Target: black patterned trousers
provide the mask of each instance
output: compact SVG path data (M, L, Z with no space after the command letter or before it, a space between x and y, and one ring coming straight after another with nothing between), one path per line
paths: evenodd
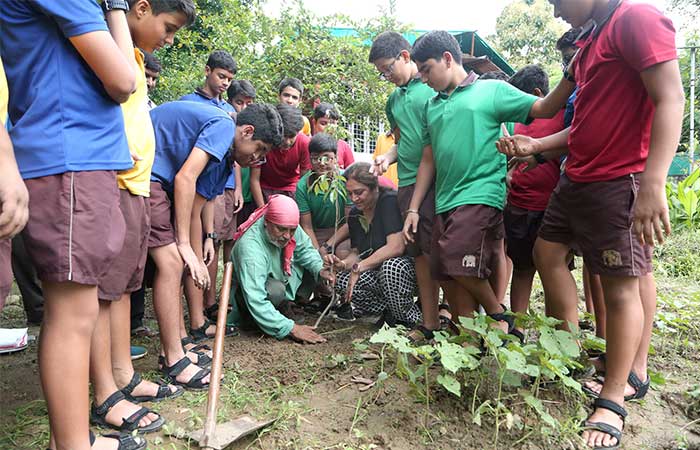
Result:
M419 323L422 319L420 310L414 299L417 284L413 257L395 257L385 261L376 269L362 272L354 287L351 301L354 309L360 314L373 315L380 315L387 311L395 321L404 322L410 324ZM350 272L345 270L338 275L336 285L336 290L340 298L344 297L349 282Z

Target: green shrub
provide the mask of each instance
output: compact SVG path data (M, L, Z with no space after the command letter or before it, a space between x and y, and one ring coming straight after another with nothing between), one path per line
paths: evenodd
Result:
M700 167L683 180L677 183L668 182L666 186L670 218L672 225L675 230L681 230L685 229L696 230L700 229Z
M694 280L700 280L700 230L696 228L692 230L682 230L676 231L669 237L663 245L655 247L654 252L655 271L659 274L667 277L678 278L686 278Z

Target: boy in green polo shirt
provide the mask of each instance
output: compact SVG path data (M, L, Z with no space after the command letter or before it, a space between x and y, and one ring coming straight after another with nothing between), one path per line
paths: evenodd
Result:
M336 214L339 219L338 228L345 222L347 202L345 197L339 196L334 203L323 193L318 194L314 193L313 183L321 174L338 169L337 158L337 139L325 133L316 133L309 143L309 151L312 170L303 175L297 185L295 197L300 213L300 224L311 240L314 247L325 253L329 253L332 247L327 241L334 235L336 226ZM341 259L348 255L350 249L348 245L343 246L341 241L336 246L336 253Z
M415 267L424 322L409 335L414 340L419 340L421 332L426 339L433 338L433 331L441 328L438 313L438 299L439 284L431 278L429 260L433 219L435 214L434 191L432 186L418 207L411 209L409 205L415 188L416 177L423 152L422 129L422 113L428 100L436 95L435 91L421 81L416 64L410 59L411 45L399 32L387 31L377 36L372 45L369 56L369 62L375 65L382 79L389 81L396 85L386 104L386 114L392 131L399 137L398 142L386 154L376 157L373 169L377 175L383 174L393 162L397 162L399 185L397 200L403 216L415 215L420 217L420 225L411 240L414 244L409 250L415 258Z
M443 31L433 31L422 36L415 42L412 55L423 81L440 93L427 102L423 116L423 153L409 210L417 210L427 193L434 178L436 203L431 248L431 270L436 279L456 281L469 295L459 297L459 316L481 305L504 331L513 331L513 317L505 314L507 308L501 304L488 280L503 249L503 208L505 201L506 158L498 153L494 145L500 136L500 124L507 122L528 122L531 118L552 117L565 103L575 84L564 80L545 98L541 99L523 92L503 81L492 80L480 81L474 72L467 73L461 62L461 49L453 36ZM407 214L404 232L407 237L418 228L419 214ZM472 299L477 303L466 305L467 299Z

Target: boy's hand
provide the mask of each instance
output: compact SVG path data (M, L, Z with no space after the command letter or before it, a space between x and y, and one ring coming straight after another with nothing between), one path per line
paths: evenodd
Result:
M213 262L215 253L214 242L212 238L207 238L204 240L203 251L203 255L204 259L203 261L206 266L209 266Z
M16 169L10 172L12 173L0 175L0 239L11 238L20 232L26 224L28 219L28 206L29 198L26 186Z
M388 160L385 155L381 155L374 158L373 164L370 168L370 172L377 176L381 176L387 171L390 164Z
M641 244L654 246L654 236L659 244L664 243L664 233L670 236L671 228L669 214L664 185L652 186L646 183L641 183L633 210L633 231Z
M191 276L196 286L201 289L205 289L208 287L209 281L208 271L205 265L201 263L196 255L188 243L178 243L177 246L179 253L182 258L186 268L188 268Z
M414 234L417 233L417 229L420 217L418 213L412 212L408 212L404 223L403 232L403 236L405 240L410 243L414 243Z
M515 135L513 136L505 136L500 138L496 143L498 151L512 157L523 157L532 155L539 152L540 144L538 140L528 136L520 135Z
M315 332L315 328L305 325L299 325L295 324L292 329L290 333L290 337L298 342L312 344L323 343L327 340L322 336Z
M535 168L539 165L533 156L527 156L525 157L512 157L508 162L508 170L510 171L514 169L522 172L526 172ZM521 164L527 164L527 166L520 168Z
M244 204L244 200L243 198L242 191L239 189L235 189L234 192L234 214L238 213L242 208Z

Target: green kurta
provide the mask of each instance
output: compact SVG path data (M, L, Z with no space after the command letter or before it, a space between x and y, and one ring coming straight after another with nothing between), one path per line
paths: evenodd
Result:
M289 277L283 272L281 256L282 250L270 242L263 225L264 219L260 219L235 243L231 256L234 267L234 277L231 295L232 310L230 318L237 327L241 321L241 311L235 299L237 290L241 289L244 300L252 317L263 332L279 339L287 337L295 323L281 314L269 300L265 286L268 278L283 282L286 286L285 296L287 300L294 301L296 292L301 284L304 270L308 271L317 279L323 264L322 259L301 226L297 227L295 234L296 246L292 260L292 273Z

